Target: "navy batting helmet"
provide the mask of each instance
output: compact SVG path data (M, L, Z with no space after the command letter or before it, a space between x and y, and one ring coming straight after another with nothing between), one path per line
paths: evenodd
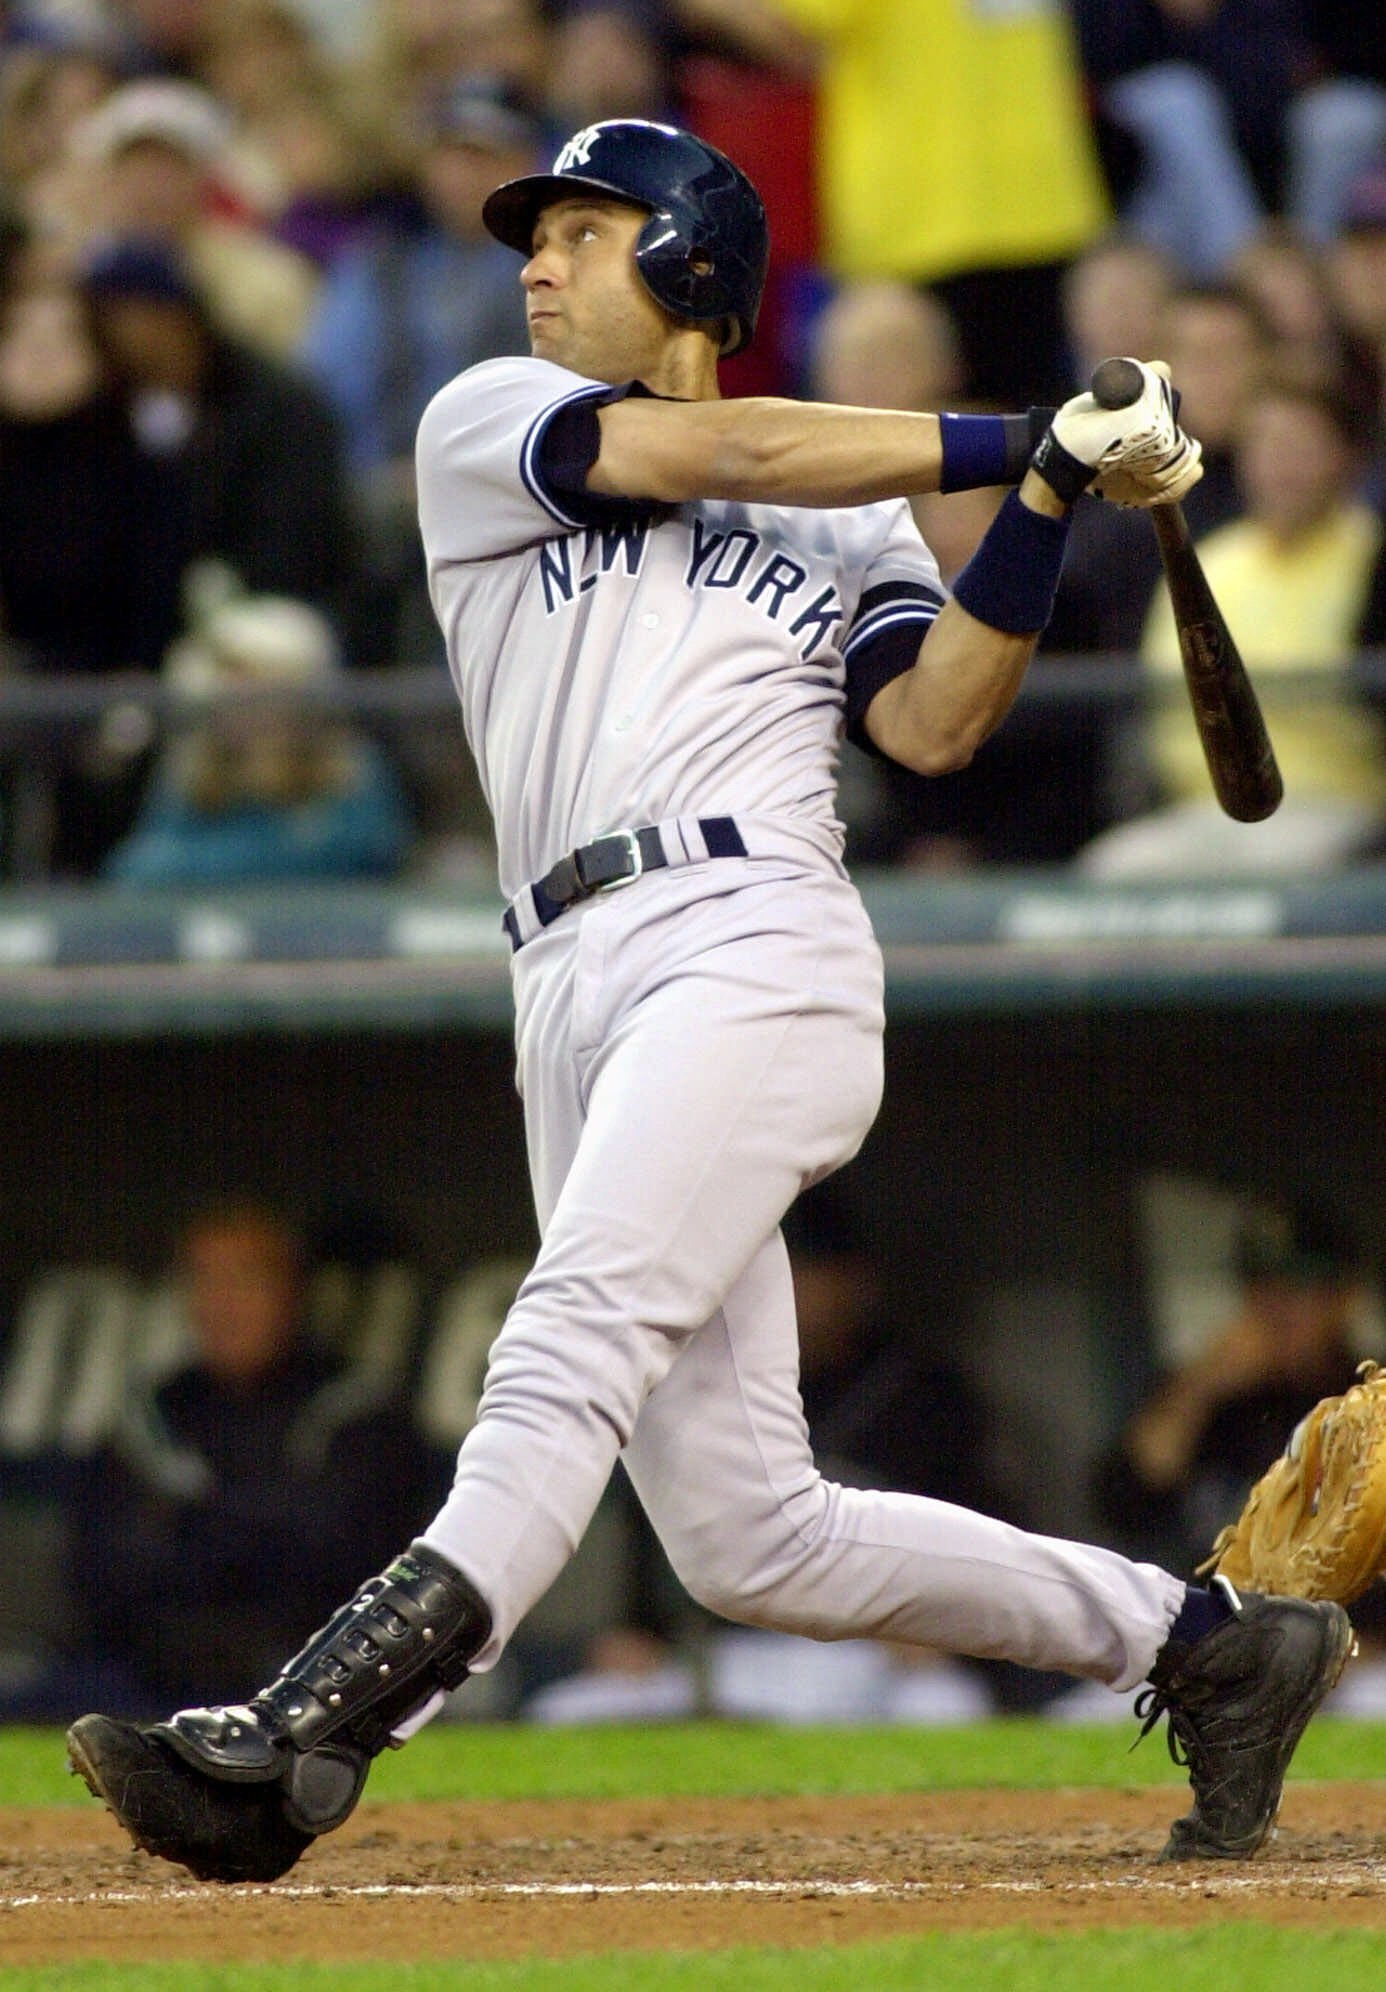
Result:
M650 218L637 239L635 255L640 276L658 303L675 316L701 322L726 321L730 327L722 351L741 351L753 334L767 270L770 237L763 204L753 184L724 154L687 131L650 121L623 118L590 125L568 139L548 172L508 181L492 192L482 208L485 225L499 240L529 257L536 218L545 205L585 192L648 209Z

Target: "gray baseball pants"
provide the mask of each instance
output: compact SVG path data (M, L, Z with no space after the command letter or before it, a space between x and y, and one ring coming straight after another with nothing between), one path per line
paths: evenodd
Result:
M461 1448L454 1487L423 1539L461 1568L492 1608L495 1627L474 1668L493 1666L514 1628L550 1585L582 1537L619 1454L678 1576L693 1596L728 1619L825 1638L881 1637L1092 1677L1124 1690L1143 1679L1185 1594L1173 1575L1096 1547L1036 1535L937 1500L837 1486L816 1471L798 1393L797 1341L788 1258L777 1224L797 1193L856 1153L880 1105L883 1018L881 957L855 889L824 861L715 860L656 874L567 912L516 955L518 1071L542 1246L494 1344L477 1421Z

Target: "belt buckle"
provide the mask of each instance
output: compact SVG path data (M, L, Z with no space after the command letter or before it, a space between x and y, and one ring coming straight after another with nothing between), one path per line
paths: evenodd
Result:
M588 891L594 893L608 893L628 885L640 877L644 869L644 859L637 833L628 829L609 833L595 841L600 845L619 844L630 868L612 876L598 879L588 886Z

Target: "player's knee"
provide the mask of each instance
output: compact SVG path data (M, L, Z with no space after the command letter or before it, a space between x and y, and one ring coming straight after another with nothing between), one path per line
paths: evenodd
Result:
M755 1587L747 1581L749 1574L727 1564L709 1561L675 1565L676 1573L692 1599L709 1612L734 1623L747 1624L758 1623L754 1609Z
M719 1617L738 1624L789 1629L812 1617L811 1584L805 1584L804 1572L811 1555L802 1537L778 1535L759 1541L731 1524L721 1538L667 1546L678 1579L696 1602Z
M815 1636L821 1632L821 1611L816 1609L810 1589L790 1575L742 1569L711 1572L689 1589L696 1602L721 1619L735 1625Z

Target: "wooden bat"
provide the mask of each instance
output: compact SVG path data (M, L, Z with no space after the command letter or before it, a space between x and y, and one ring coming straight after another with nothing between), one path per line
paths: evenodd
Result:
M1241 822L1256 822L1271 816L1283 798L1283 782L1259 703L1235 642L1208 583L1179 502L1157 504L1150 511L1174 614L1187 690L1216 798L1227 815ZM1130 360L1115 358L1102 361L1091 378L1091 391L1102 408L1115 409L1131 405L1143 390L1141 372Z

